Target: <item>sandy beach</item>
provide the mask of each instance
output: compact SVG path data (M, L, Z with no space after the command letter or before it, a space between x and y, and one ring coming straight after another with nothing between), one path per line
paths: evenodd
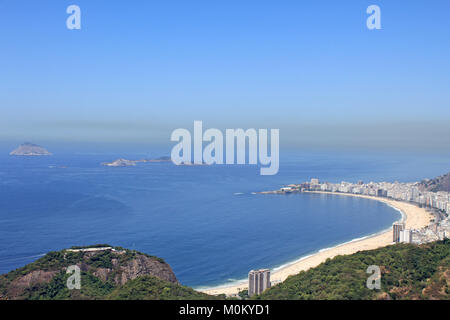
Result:
M370 250L385 246L392 244L392 227L385 232L366 238L347 243L319 252L307 257L300 259L277 270L271 272L271 277L272 285L284 281L288 276L296 274L300 272L317 266L329 258L332 258L338 255L346 255L355 253L364 250ZM427 226L433 216L424 209L412 204L404 202L370 196L340 193L324 192L312 192L310 193L331 194L342 196L347 196L365 198L386 203L390 206L401 211L404 216L404 220L407 229L419 229ZM237 294L239 291L247 289L247 281L238 283L232 285L205 289L200 291L213 295L222 294L230 295Z

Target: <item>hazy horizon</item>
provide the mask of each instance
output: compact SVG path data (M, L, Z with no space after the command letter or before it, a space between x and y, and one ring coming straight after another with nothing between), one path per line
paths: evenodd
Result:
M17 1L0 3L0 36L3 48L0 52L0 105L2 109L0 143L7 145L29 141L39 144L100 144L173 146L169 135L176 128L192 129L194 120L202 120L206 128L257 128L280 129L280 147L289 149L358 150L442 152L450 147L450 89L450 49L447 13L450 9L449 1L435 1L431 4L406 1L376 1L382 12L382 30L366 29L366 9L373 1L338 2L330 1L272 3L261 1L215 3L207 2L135 3L79 0L74 2L82 11L82 30L68 30L65 25L69 1Z

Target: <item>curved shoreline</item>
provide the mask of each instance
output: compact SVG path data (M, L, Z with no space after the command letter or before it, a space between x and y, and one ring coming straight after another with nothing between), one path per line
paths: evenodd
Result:
M315 253L300 258L292 262L271 270L271 278L272 284L276 284L285 280L288 276L293 275L317 266L325 261L338 255L349 255L364 250L372 250L392 244L392 226L387 229L379 232L362 238L352 240L338 245L334 247L321 249ZM431 214L424 209L413 204L389 199L363 195L343 193L316 191L308 191L307 193L324 194L364 198L382 202L399 211L402 215L402 220L405 224L407 229L420 229L428 225L432 217ZM207 294L216 295L221 294L232 295L237 294L239 291L247 289L247 281L243 280L229 285L227 284L211 288L196 289Z

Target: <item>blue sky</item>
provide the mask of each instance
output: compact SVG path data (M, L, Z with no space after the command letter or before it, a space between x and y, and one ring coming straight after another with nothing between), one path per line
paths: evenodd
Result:
M204 127L231 128L279 128L282 146L297 148L307 147L328 148L360 148L441 150L450 148L450 19L450 2L445 0L421 1L158 1L102 1L98 0L44 1L0 0L0 141L71 142L138 143L170 144L170 132L179 127L191 129L194 120L203 120ZM82 14L82 30L68 30L66 8L72 4L80 6ZM373 3L381 7L382 30L368 30L366 8Z

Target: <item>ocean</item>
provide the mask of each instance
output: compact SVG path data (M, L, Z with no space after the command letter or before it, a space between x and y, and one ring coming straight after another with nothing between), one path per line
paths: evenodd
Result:
M99 163L119 158L136 159L157 157L165 155L151 150L147 154L129 153L73 153L52 151L56 155L49 157L11 157L6 150L1 150L0 161L0 273L5 273L31 262L48 252L73 246L104 243L136 250L160 257L171 265L178 279L182 284L198 288L221 285L245 278L249 270L259 268L276 268L323 249L385 230L400 217L400 213L383 203L366 199L314 194L269 195L253 194L257 192L276 189L285 184L298 183L314 178L329 182L351 181L414 181L448 172L449 157L405 154L356 154L305 152L282 152L279 174L272 176L260 176L258 167L252 165L174 166L171 162L151 163L140 163L135 167L104 167Z

